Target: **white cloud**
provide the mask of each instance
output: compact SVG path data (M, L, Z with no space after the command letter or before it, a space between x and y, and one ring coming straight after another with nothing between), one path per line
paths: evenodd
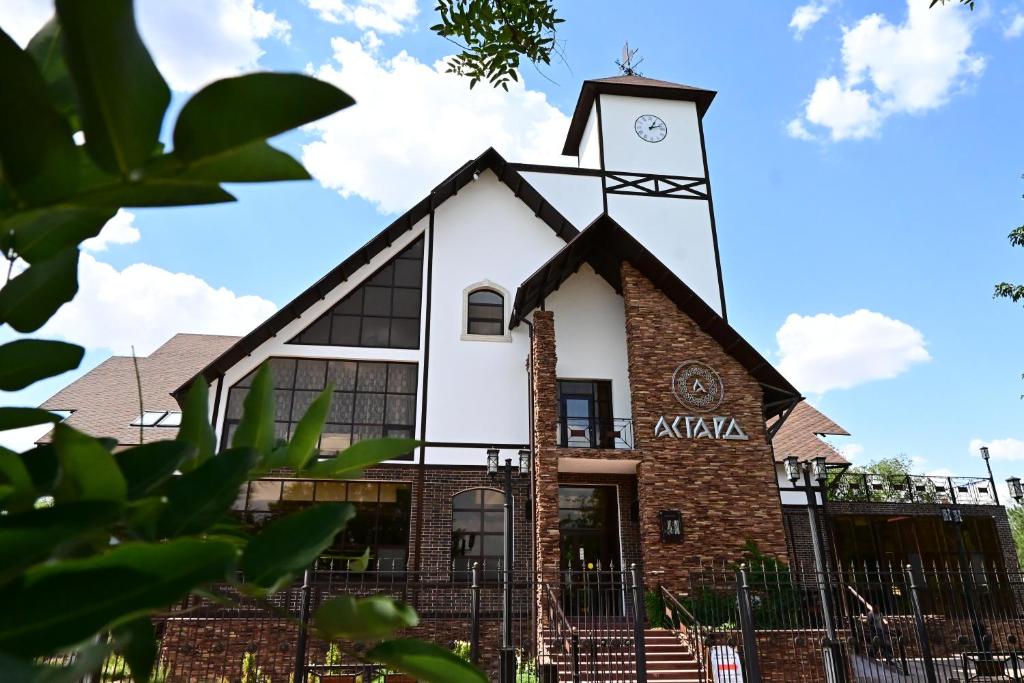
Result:
M570 162L559 154L568 126L568 117L548 102L543 92L528 90L521 82L511 84L508 92L481 85L471 90L466 79L445 73L444 61L425 65L403 51L390 58L379 58L359 43L339 38L333 39L334 61L312 70L317 77L338 85L355 98L359 104L307 127L319 139L303 147L303 163L325 188L337 190L344 198L355 194L377 205L380 211L388 213L404 210L423 197L430 188L491 145L511 160L561 164Z
M977 456L982 446L988 446L991 458L994 460L1004 460L1009 461L1024 460L1024 441L1012 437L1010 438L987 440L977 438L971 439L968 447L968 451L971 456Z
M789 28L793 30L795 39L800 40L807 31L817 23L828 13L831 3L829 0L818 2L813 1L803 5L798 6L794 11L789 24Z
M1024 14L1019 13L1014 15L1011 21L1004 30L1004 37L1008 39L1013 39L1024 35Z
M907 17L903 24L893 24L882 15L876 13L864 17L851 28L844 28L842 46L843 75L822 78L817 81L802 115L804 121L827 129L833 140L858 139L877 135L886 119L894 114L917 114L945 105L955 93L971 83L984 70L985 58L970 52L974 27L972 18L953 3L928 8L928 3L907 0Z
M40 335L62 337L91 349L108 349L116 354L129 354L133 344L137 354L146 356L176 332L245 334L277 310L273 303L257 296L241 296L223 287L216 288L194 275L172 272L144 263L132 264L121 270L97 260L89 253L82 253L79 267L79 292L73 301L64 305L42 329Z
M906 323L866 309L861 309L846 315L820 314L809 316L790 314L776 333L780 360L778 366L782 373L803 391L819 394L835 389L845 389L876 380L893 378L909 369L914 364L931 360L921 332Z
M213 80L254 69L263 53L259 41L270 38L287 41L290 35L290 25L274 13L260 9L254 0L194 0L187 2L169 2L165 0L140 0L137 4L137 20L142 37L172 89L179 91L192 91ZM0 24L19 44L24 45L53 13L53 0L6 0Z
M851 443L843 446L838 449L841 455L846 459L852 462L859 458L864 453L864 448L861 444Z
M787 123L786 129L789 136L799 140L810 141L816 140L818 138L808 130L801 119L795 118Z
M320 0L306 0L307 6L318 13L321 19L330 23L351 23L362 29L371 29L388 34L398 34L404 31L407 26L418 14L417 0Z
M131 244L137 242L140 238L140 232L133 224L135 214L120 208L112 219L106 223L97 236L84 241L81 246L85 250L93 252L105 251L110 244Z

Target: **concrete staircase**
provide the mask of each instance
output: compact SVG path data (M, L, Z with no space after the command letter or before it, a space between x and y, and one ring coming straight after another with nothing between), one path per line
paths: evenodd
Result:
M606 633L590 633L581 629L579 633L580 649L580 683L599 683L636 682L636 662L631 637L627 643L615 644L613 637L610 644ZM702 683L697 662L687 646L679 641L670 631L648 629L644 633L648 683ZM559 683L572 683L572 665L570 656L553 650L550 661L558 667Z

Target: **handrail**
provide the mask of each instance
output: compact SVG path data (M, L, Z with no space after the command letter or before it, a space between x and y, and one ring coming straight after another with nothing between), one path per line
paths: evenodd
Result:
M708 631L697 619L693 613L689 610L664 586L660 584L659 589L664 603L666 616L669 617L669 630L678 637L684 639L696 661L701 681L707 680L708 673L705 661L704 642L703 634ZM676 615L684 615L689 624L685 626L683 620Z
M858 472L845 472L829 483L827 495L829 501L856 501L917 503L995 505L997 500L993 483L988 477L951 477L927 475L892 475Z
M580 682L579 653L579 642L578 635L569 621L551 584L545 582L544 587L546 607L553 632L564 653L570 657L572 668L572 681L576 683Z
M628 418L580 417L559 416L556 421L556 443L558 447L583 448L634 449L633 420Z

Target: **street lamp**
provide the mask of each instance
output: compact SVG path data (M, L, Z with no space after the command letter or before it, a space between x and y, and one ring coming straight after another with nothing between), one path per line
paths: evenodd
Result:
M1022 488L1021 479L1017 477L1011 477L1006 480L1011 497L1019 504L1024 500L1024 488Z
M503 467L499 463L500 450L491 447L487 452L487 472L492 480L497 479L499 471L503 470L504 516L504 549L502 561L503 603L502 644L499 655L499 682L504 683L514 683L516 671L516 658L513 643L511 618L513 597L512 592L513 542L514 537L512 477L514 473L512 457L506 458ZM529 474L531 453L529 449L519 449L519 474Z
M990 463L990 457L989 448L986 446L981 446L979 450L984 461L985 461L989 477L989 480L995 504L999 505L998 493L996 489Z
M817 494L812 482L812 475L822 491L822 496L824 501L824 487L827 482L826 458L820 456L808 461L800 462L796 456L788 456L783 460L787 477L796 489L802 488L806 495L808 514L818 587L822 604L822 612L826 635L823 652L826 680L830 683L844 683L846 679L846 669L842 660L843 654L836 634L830 588L827 576L827 568L822 540L820 536L817 509ZM797 482L803 478L803 486L797 486Z

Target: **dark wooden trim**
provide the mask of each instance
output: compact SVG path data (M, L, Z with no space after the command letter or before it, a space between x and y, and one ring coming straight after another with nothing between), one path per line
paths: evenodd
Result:
M647 196L704 200L708 198L707 194L698 187L706 185L706 179L683 176L673 176L658 174L621 173L607 172L604 177L604 190L606 194L617 194L629 196ZM654 183L654 188L645 186L644 183Z
M710 179L702 117L698 117L698 126L706 186L706 191L717 271L721 302L721 314L723 319L728 321L724 284L719 246Z
M601 99L598 95L594 100L597 134L598 132L599 156L599 163L602 174L604 174L606 170L604 151L603 124L601 106ZM608 214L608 207L607 192L605 188L606 181L602 180L602 193L603 213ZM577 142L577 153L578 151L578 140ZM589 115L589 106L588 108L588 117Z
M222 394L225 377L222 373L217 380L217 388L215 392L213 409L212 414L212 424L215 430L216 430L219 413L220 401Z
M451 448L480 449L485 450L490 448L494 448L506 450L511 449L523 449L529 447L528 443L518 443L512 444L504 443L482 442L440 442L424 441L424 447Z
M530 172L573 175L599 177L603 175L601 169L594 169L574 167L511 162L508 166L521 173L526 172Z
M427 419L427 399L429 383L430 338L432 297L432 269L435 225L435 210L430 210L427 231L427 242L425 246L425 276L426 284L424 290L425 302L423 336L423 376L419 392L421 399L420 434L419 439L425 442ZM417 499L416 536L414 543L414 571L418 571L421 567L423 511L424 506L425 478L425 446L421 445L419 451L418 470L415 485Z

